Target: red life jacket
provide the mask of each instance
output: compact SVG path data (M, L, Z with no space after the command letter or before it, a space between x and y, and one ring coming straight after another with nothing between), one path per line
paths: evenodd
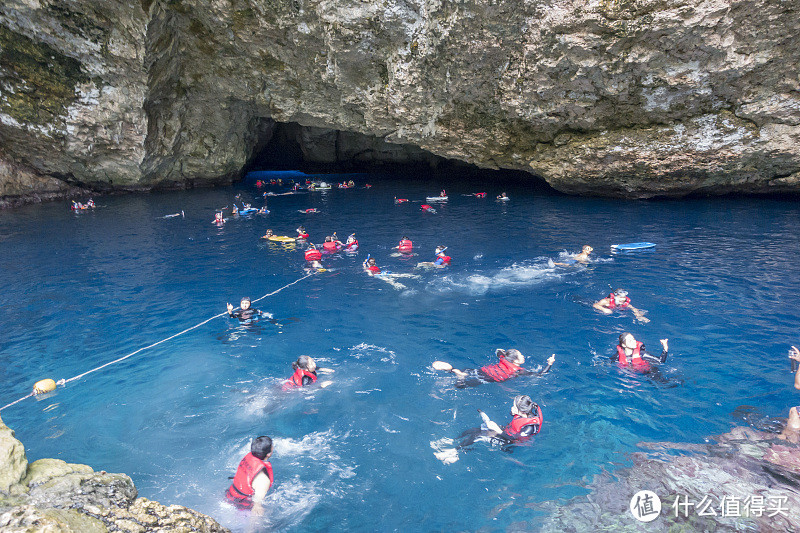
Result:
M333 252L338 250L339 249L337 244L336 243L331 241L326 241L328 242L323 243L323 249L327 251Z
M305 252L305 259L308 261L320 261L322 257L320 251L315 249L310 249Z
M291 378L284 383L283 389L286 390L303 386L303 377L305 376L309 377L312 381L312 383L316 382L317 378L316 374L308 371L301 368L297 368Z
M299 233L297 239L307 239L309 236L309 234L307 233Z
M357 240L355 240L345 246L345 249L349 250L353 250L357 249L359 244Z
M500 362L496 364L485 366L480 369L486 376L496 382L502 382L514 376L522 367L516 365L508 361L504 357L500 357Z
M421 209L425 211L426 210L432 209L432 206L431 206L427 204L422 204L421 207Z
M617 346L618 362L621 366L631 366L634 370L641 371L646 371L650 369L650 364L641 357L641 348L645 345L641 342L637 341L636 346L632 353L630 361L628 360L623 347L619 345Z
M375 265L371 266L369 266L368 269L371 272L375 273L379 273L381 272L380 268Z
M264 470L270 481L270 486L273 482L273 470L270 462L259 459L249 452L241 461L238 467L232 483L226 494L227 499L242 508L251 508L253 504L252 497L254 490L252 486L253 480L260 471Z
M399 204L399 203L403 203L408 202L408 199L396 199L395 202Z
M399 244L398 248L400 252L411 252L413 247L412 241L408 240L409 239L404 239L399 242Z
M617 307L621 308L625 308L629 305L630 301L630 298L626 296L625 302L621 304L616 304L616 303L613 292L607 297L609 300L609 309L614 309Z
M525 426L533 424L539 426L535 430L533 434L538 434L543 423L543 416L540 408L537 404L536 409L536 414L531 417L526 417L519 415L515 415L510 423L504 428L504 432L511 437L518 437Z
M449 256L442 256L440 257L443 261L443 263L449 265L451 261L451 257Z

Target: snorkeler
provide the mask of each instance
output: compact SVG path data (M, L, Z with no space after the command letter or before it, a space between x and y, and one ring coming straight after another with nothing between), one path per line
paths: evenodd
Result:
M212 223L219 225L221 225L225 223L225 221L223 217L223 212L218 210L215 214L215 218L213 222Z
M436 260L432 263L436 266L440 266L442 267L449 266L451 261L451 257L444 254L448 247L441 246L437 246L435 250Z
M240 309L235 312L232 303L227 303L227 310L230 317L239 319L241 321L247 321L261 316L262 312L257 309L251 308L251 301L249 297L242 297L240 304Z
M317 368L315 361L310 356L304 355L300 355L296 361L291 364L294 371L293 375L283 384L283 390L289 390L295 388L303 387L312 384L316 382L318 378L317 373L333 373L334 369L324 368ZM324 382L320 384L323 388L331 383L330 382Z
M357 250L359 246L358 240L355 237L355 233L349 235L344 246L345 251L353 252Z
M626 290L619 288L606 297L594 303L593 307L597 310L605 314L611 314L616 309L630 309L633 313L637 320L643 323L651 322L644 315L647 311L636 308L630 304L630 299Z
M585 244L582 248L581 252L574 257L569 259L564 262L553 263L558 266L571 266L578 262L584 264L590 262L589 256L594 249L590 246Z
M632 334L626 332L619 335L619 342L616 348L616 354L610 359L617 362L620 366L629 367L638 372L647 373L653 369L652 364L662 364L666 362L668 354L668 339L661 339L662 353L659 358L645 351L645 347L643 343L636 340Z
M267 229L265 235L262 236L261 239L268 239L273 236L273 232L271 229Z
M376 264L375 259L368 256L366 260L364 261L363 266L364 270L371 275L380 274L381 272L380 268Z
M412 241L405 236L403 236L399 243L397 247L395 247L399 252L404 253L411 253L413 249L413 245Z
M298 210L298 212L306 214L320 213L319 212L316 208L310 208L308 209L302 210Z
M258 436L251 444L251 451L240 461L232 483L226 493L226 498L240 509L252 509L254 515L260 516L264 513L262 503L274 480L272 466L269 460L273 451L272 439L267 436Z
M309 238L309 234L305 230L304 226L300 225L296 230L297 234L299 235L295 238L298 240L306 240Z
M404 199L404 198L399 199L396 197L394 197L394 203L396 204L407 203L408 201L408 199Z
M800 391L800 351L796 346L791 346L789 353L789 358L792 362L792 369L794 372L794 388ZM796 406L791 408L790 407L788 420L786 429L796 432L800 432L800 406Z
M95 208L95 204L92 198L91 198L87 201L86 206L86 207L91 208Z
M455 369L448 363L441 361L436 361L431 365L437 370L450 372L458 377L457 388L471 387L490 382L502 382L515 377L530 375L543 375L549 372L555 360L555 353L547 359L547 365L541 370L537 372L522 368L525 358L519 350L513 349L506 350L497 349L496 354L499 359L498 363L482 367L478 369Z
M344 245L338 239L335 232L332 236L327 236L322 246L324 251L331 253L335 252L341 249Z
M498 201L499 200L504 201L511 199L507 196L506 192L501 192L501 194L496 197Z
M421 210L424 212L433 213L431 214L436 214L436 210L431 206L427 204L422 204L421 206Z

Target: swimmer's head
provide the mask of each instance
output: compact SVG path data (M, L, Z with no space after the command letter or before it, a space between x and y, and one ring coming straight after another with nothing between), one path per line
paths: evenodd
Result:
M316 364L314 360L309 356L305 355L300 355L296 362L292 365L295 369L300 368L310 372L314 372L316 368Z
M504 350L502 349L497 349L495 354L499 357L502 357L511 363L517 365L521 365L524 363L525 359L519 350L515 349Z
M628 295L628 292L623 289L619 288L614 291L614 292L613 296L616 303L620 304L624 303Z
M582 248L582 252L587 254L592 252L593 250L593 248L592 247L588 245L584 245Z
M347 241L349 243L353 242L356 240L355 237L355 233L349 235Z
M331 242L333 241L333 237L331 236L326 236L325 241L326 242Z
M249 297L245 297L241 299L240 305L241 309L245 310L251 307L251 301Z
M512 414L517 415L530 415L533 411L535 404L529 396L525 395L519 395L514 398L513 406L511 410Z
M303 232L305 232L305 230L304 226L301 225L298 229L299 230Z
M625 348L634 349L636 348L637 342L633 335L630 333L626 332L619 335L619 345Z
M266 235L271 236L273 235L273 231L271 229L267 229L266 231Z
M401 240L409 240L407 236L403 236Z
M251 444L251 454L259 459L263 460L271 455L273 447L272 439L267 436L258 436Z
M370 258L368 261L368 263L370 266L374 266L376 263L375 259L374 258Z
M442 246L437 246L435 250L435 254L438 255L443 253L446 249L446 247Z

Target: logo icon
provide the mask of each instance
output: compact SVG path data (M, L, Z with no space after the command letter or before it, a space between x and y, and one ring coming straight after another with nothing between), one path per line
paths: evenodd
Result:
M631 514L640 522L650 522L654 520L660 515L661 509L661 502L656 493L648 490L643 490L638 492L631 498L630 505Z

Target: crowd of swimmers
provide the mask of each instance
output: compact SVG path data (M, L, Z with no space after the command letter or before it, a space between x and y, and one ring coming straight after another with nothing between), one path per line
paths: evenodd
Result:
M501 426L480 410L481 427L468 429L459 436L458 450L469 447L479 440L487 440L505 447L523 442L540 433L544 422L544 415L540 406L528 394L514 396L511 402L510 419ZM551 355L540 368L525 368L526 358L519 350L513 348L495 350L496 361L477 368L454 368L451 364L436 360L431 364L434 370L448 372L455 377L454 388L461 389L491 383L499 383L525 376L540 377L550 372L556 360L555 354ZM272 467L268 459L272 451L271 439L261 436L253 441L250 452L241 461L227 494L229 500L241 508L252 508L257 516L262 512L262 501L273 481ZM665 364L668 356L668 339L661 339L661 354L656 356L647 351L644 344L628 332L620 334L610 359L619 366L633 372L651 375L657 375L659 365ZM332 369L319 369L312 357L302 355L293 363L291 376L283 383L282 390L287 391L315 385L324 387L332 383L318 381L319 373L333 373ZM647 322L644 310L634 307L626 290L619 288L593 303L592 307L603 315L630 311L638 322ZM238 311L228 304L228 315L245 321L259 311L251 311L250 300L244 298ZM362 266L372 276L383 273L373 257L368 256ZM413 253L414 243L404 235L395 248L402 253ZM435 256L439 265L448 265L452 259L445 255L446 246L437 246ZM590 262L591 246L585 246L574 258L577 263ZM324 240L330 249L344 247L334 234ZM800 407L793 409L792 418L800 429ZM800 362L800 350L795 350L791 356ZM800 369L797 369L796 385L800 390ZM297 231L307 237L302 226ZM308 249L320 253L315 247ZM318 261L321 255L312 258Z

